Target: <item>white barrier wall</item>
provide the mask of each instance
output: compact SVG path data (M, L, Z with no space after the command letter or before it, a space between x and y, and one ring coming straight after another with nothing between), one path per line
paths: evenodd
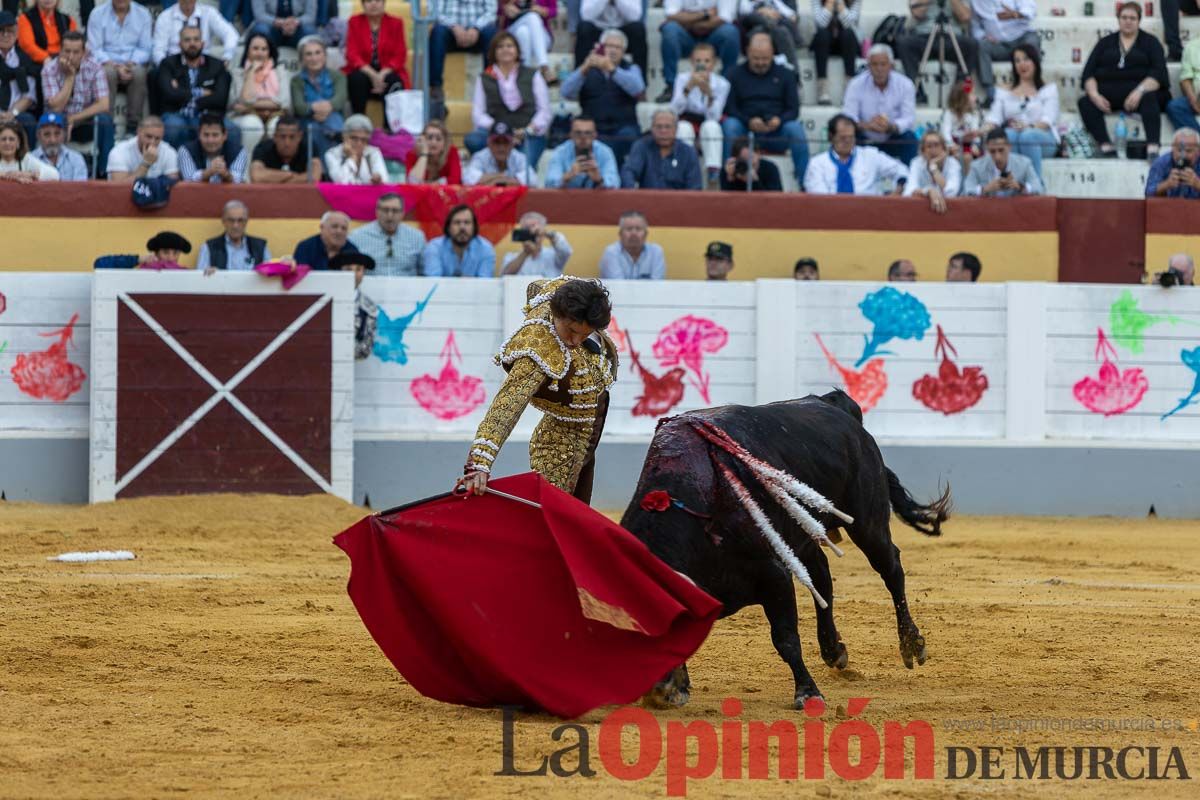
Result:
M875 435L894 440L1042 441L1059 439L1194 442L1200 437L1200 291L1188 288L1020 283L975 285L935 283L890 284L764 280L753 282L611 282L615 315L611 332L622 348L620 380L614 389L606 436L615 441L648 439L659 417L709 405L761 403L844 387L866 408L866 425ZM504 337L519 323L527 280L366 279L362 288L381 308L374 354L355 364L354 435L357 440L468 440L504 376L492 360ZM90 275L0 273L0 434L87 436L90 359ZM531 411L522 421L515 436L526 436L539 416Z
M1200 440L1200 408L1184 403L1200 371L1200 292L1186 288L1018 283L971 285L938 283L890 284L762 280L754 282L610 282L616 322L610 331L623 351L620 379L615 388L605 436L648 438L658 417L710 405L769 402L843 387L866 409L866 425L878 437L913 440L946 439L1033 441L1049 439ZM399 325L399 333L383 337L373 357L357 365L357 438L468 438L504 374L491 359L506 334L518 325L527 281L512 278L492 281L367 279L363 289L383 307L382 325ZM1095 355L1100 330L1115 353L1116 373ZM528 434L538 415L523 418L516 435Z
M0 272L0 432L24 432L81 437L88 436L91 359L91 275Z
M1163 288L1060 285L1049 293L1046 320L1046 433L1047 437L1188 441L1200 441L1200 325L1200 296L1195 288Z

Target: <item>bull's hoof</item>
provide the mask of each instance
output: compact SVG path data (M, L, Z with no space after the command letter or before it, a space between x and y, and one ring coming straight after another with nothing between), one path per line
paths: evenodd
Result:
M826 664L831 668L842 670L846 668L848 664L848 652L846 647L843 643L839 641L831 652L827 652L823 647L822 652L822 657Z
M901 642L901 655L907 669L914 669L914 658L918 665L923 665L927 659L927 652L924 638L920 633L907 638Z
M814 701L820 704L816 709L823 711L825 702L823 696L815 685L797 692L794 699L794 708L797 710L805 710L806 703Z
M643 698L643 705L651 708L662 709L678 708L687 704L691 698L688 689L680 689L671 685L658 684Z
M643 704L648 707L660 709L678 708L686 704L690 699L690 679L685 665L681 665L675 669L653 687L649 693L643 697Z

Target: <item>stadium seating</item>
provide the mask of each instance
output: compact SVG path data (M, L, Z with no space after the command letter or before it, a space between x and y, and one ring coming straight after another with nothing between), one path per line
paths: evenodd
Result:
M1060 127L1069 128L1080 123L1076 104L1082 92L1082 67L1097 39L1115 30L1115 6L1095 2L1096 17L1083 16L1084 0L1039 0L1037 25L1043 48L1043 78L1058 83L1061 103ZM1143 161L1052 159L1044 163L1044 175L1049 193L1069 197L1140 198L1148 166ZM823 107L816 105L815 71L811 51L805 46L800 49L798 62L801 80L801 118L809 135L813 153L828 147L824 125L836 111L845 83L840 58L831 59L829 65L830 89L836 105ZM484 62L480 55L451 54L447 59L445 87L449 127L457 137L471 129L470 92ZM648 16L649 63L647 97L656 97L663 88L659 29L665 16L661 7L650 9ZM907 0L867 0L859 30L868 38L887 14L907 14ZM554 22L555 41L551 55L551 67L562 76L574 66L564 12ZM936 103L938 64L928 64L922 78L932 104L918 108L917 125L936 125L942 113ZM800 3L802 41L810 42L814 28L808 4ZM1200 34L1200 18L1181 17L1181 31L1186 42L1190 34ZM796 188L787 157L777 158L787 190ZM1146 16L1142 28L1162 38L1162 22L1157 16ZM577 112L575 104L560 101L556 88L551 88L552 103L559 112ZM644 128L658 105L649 101L639 105L639 118ZM1011 68L1005 63L995 63L997 81L1002 85L1010 78ZM1139 139L1142 133L1140 121L1134 116L1128 120L1130 139ZM1178 95L1179 64L1169 64L1172 93ZM1163 143L1168 144L1174 128L1163 115ZM1052 9L1061 9L1065 16L1052 16ZM1117 118L1109 119L1110 133Z
M1064 131L1080 123L1076 104L1082 92L1081 69L1097 39L1115 30L1115 6L1094 2L1095 16L1084 16L1085 0L1038 0L1037 28L1043 46L1043 77L1059 86L1061 106L1059 125ZM1137 161L1050 159L1043 164L1047 192L1064 197L1140 198L1148 165ZM801 120L809 134L812 153L828 147L825 126L837 109L846 81L839 57L829 61L829 80L834 106L817 106L814 61L807 45L815 29L808 4L800 0L801 47L797 58L801 81ZM457 140L472 129L470 95L484 60L477 54L449 54L445 69L446 123ZM659 28L666 17L661 6L648 11L649 68L647 78L647 97L656 97L663 88ZM865 4L859 28L866 40L888 14L907 15L907 0L862 0ZM566 29L565 5L551 25L555 35L550 67L562 77L572 69L571 38ZM917 107L917 127L937 124L941 115L938 99L938 65L931 62L920 76L931 104ZM1162 38L1160 4L1148 3L1142 28ZM412 8L408 0L391 0L387 11L403 17L412 42ZM576 113L578 105L560 100L557 87L551 87L551 99L556 113ZM1200 35L1200 18L1181 17L1181 30L1185 43L1192 34ZM293 48L282 48L279 60L288 71L298 69L298 56ZM787 158L777 158L788 191L797 188ZM639 105L639 119L645 129L658 105L648 101ZM357 0L340 0L340 14L344 19L361 10ZM1179 64L1168 64L1172 94L1179 94ZM997 81L1003 86L1012 72L1007 63L995 64ZM1129 137L1136 140L1143 135L1139 119L1129 118ZM381 104L371 103L367 112L379 123L383 116ZM64 10L77 16L79 0L61 0ZM1168 143L1174 126L1163 116L1163 145ZM334 68L342 62L342 53L330 47L329 62ZM123 95L118 98L116 118L119 128L123 125ZM215 7L217 0L199 0ZM1117 119L1109 117L1110 133Z

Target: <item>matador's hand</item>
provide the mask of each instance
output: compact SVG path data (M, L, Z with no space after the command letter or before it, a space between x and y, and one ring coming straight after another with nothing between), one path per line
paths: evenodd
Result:
M488 479L488 473L476 471L459 478L456 482L456 492L461 488L468 493L481 496L485 493Z

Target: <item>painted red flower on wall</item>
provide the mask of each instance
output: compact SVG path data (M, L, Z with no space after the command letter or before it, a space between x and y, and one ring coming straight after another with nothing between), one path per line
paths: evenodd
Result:
M1085 376L1074 385L1073 393L1077 401L1092 412L1110 416L1124 413L1138 405L1150 387L1148 381L1141 368L1131 368L1121 371L1116 363L1117 353L1105 335L1103 329L1098 329L1095 357L1102 361L1097 377Z
M469 414L485 400L485 390L479 377L460 375L453 361L462 361L462 356L456 345L454 332L450 330L441 354L445 364L437 377L427 374L414 379L410 385L410 391L421 407L438 418L447 421Z
M873 409L887 391L888 379L884 367L884 360L878 357L870 358L862 370L856 370L842 365L825 346L819 334L814 334L820 348L829 362L841 375L846 391L859 406L864 414Z
M716 353L728 343L729 335L726 329L709 319L692 315L687 315L674 321L663 328L653 346L653 353L663 367L676 367L681 363L695 374L694 385L700 393L705 403L711 402L709 390L710 376L703 368L704 353Z
M11 370L13 380L22 392L35 398L63 402L80 389L86 378L83 368L69 361L67 355L68 344L72 343L74 327L79 317L76 313L65 327L50 333L40 334L46 337L58 337L58 341L52 343L46 351L18 354Z
M639 354L633 346L631 337L626 334L626 341L634 370L642 381L642 392L636 399L631 412L632 416L662 417L683 400L685 389L683 378L686 371L680 367L671 368L660 377L642 365Z
M960 369L951 358L951 354L957 358L957 351L945 336L942 327L938 324L935 357L940 356L942 360L937 375L925 375L913 383L912 391L914 398L928 408L946 415L960 413L978 403L988 386L988 381L980 366L968 366Z

